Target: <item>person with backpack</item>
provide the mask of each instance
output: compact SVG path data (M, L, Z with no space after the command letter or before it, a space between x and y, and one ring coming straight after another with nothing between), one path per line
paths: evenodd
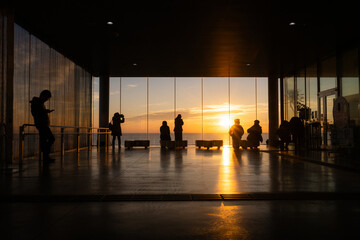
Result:
M240 146L240 141L244 132L243 128L240 124L240 119L235 119L234 121L234 125L230 128L229 133L232 138L233 144L233 146L234 150L238 150Z

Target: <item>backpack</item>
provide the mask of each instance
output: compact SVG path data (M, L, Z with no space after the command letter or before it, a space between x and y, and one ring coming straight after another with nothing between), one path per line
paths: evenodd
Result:
M110 122L108 125L109 130L112 131L113 131L114 127L114 125Z

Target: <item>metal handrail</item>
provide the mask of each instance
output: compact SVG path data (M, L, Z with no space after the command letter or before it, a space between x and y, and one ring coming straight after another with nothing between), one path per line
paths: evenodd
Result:
M111 132L108 128L96 128L92 127L72 126L65 126L51 125L48 127L55 128L60 128L60 134L55 134L61 136L61 151L60 149L61 157L63 158L65 151L64 139L64 135L77 135L77 136L76 150L78 154L80 151L80 134L87 134L88 136L88 150L90 150L92 146L92 136L94 133L93 134L92 130L97 130L97 134L98 136L97 141L97 145L98 151L100 148L100 135L104 134L106 135L105 140L105 150L108 151L108 144L109 140L108 139ZM36 125L34 124L24 124L20 126L19 131L19 164L21 164L24 157L23 154L25 136L29 135L33 135L36 133L25 133L25 128L28 127L36 127ZM76 132L70 132L72 133L64 132L64 130L68 128L75 129L76 129ZM85 129L88 131L80 133L80 129ZM39 152L39 159L41 162L41 149ZM40 150L40 145L39 148Z

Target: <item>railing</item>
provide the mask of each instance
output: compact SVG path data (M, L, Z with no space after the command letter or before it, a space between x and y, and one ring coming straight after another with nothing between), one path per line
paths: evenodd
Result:
M60 135L61 143L60 148L60 152L62 159L65 153L65 148L64 135L76 135L76 148L75 148L78 154L80 151L80 134L84 134L88 135L88 145L87 147L89 151L92 146L92 140L93 130L97 130L96 135L97 133L97 146L100 150L100 135L105 135L105 150L108 151L109 141L109 136L112 132L107 128L94 128L90 127L68 126L56 126L52 125L48 127L55 128L60 128L60 134L55 133L54 135ZM38 135L38 133L25 133L25 127L35 127L35 124L23 124L19 129L19 163L21 163L24 157L24 152L23 154L24 146L25 136L32 135ZM76 129L76 132L65 132L65 129ZM39 160L41 160L41 156L40 141L39 144ZM81 129L85 129L88 131L84 133L79 133Z

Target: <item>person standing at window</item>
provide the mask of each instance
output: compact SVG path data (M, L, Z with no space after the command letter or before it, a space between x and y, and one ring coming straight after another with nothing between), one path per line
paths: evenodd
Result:
M234 150L238 150L240 146L240 141L244 132L243 128L240 124L240 119L235 119L234 121L234 125L230 128L229 133L232 138L233 144L233 146Z
M177 114L179 115L175 118L175 126L174 130L175 136L175 141L182 141L182 132L183 130L182 125L184 125L184 123L181 117L181 114Z
M118 140L118 147L120 150L121 146L121 135L122 137L121 123L124 123L125 119L123 114L119 114L117 111L112 118L112 124L110 121L109 126L110 131L111 129L111 135L113 136L112 140L112 144L113 150L115 147L115 143L117 137Z

